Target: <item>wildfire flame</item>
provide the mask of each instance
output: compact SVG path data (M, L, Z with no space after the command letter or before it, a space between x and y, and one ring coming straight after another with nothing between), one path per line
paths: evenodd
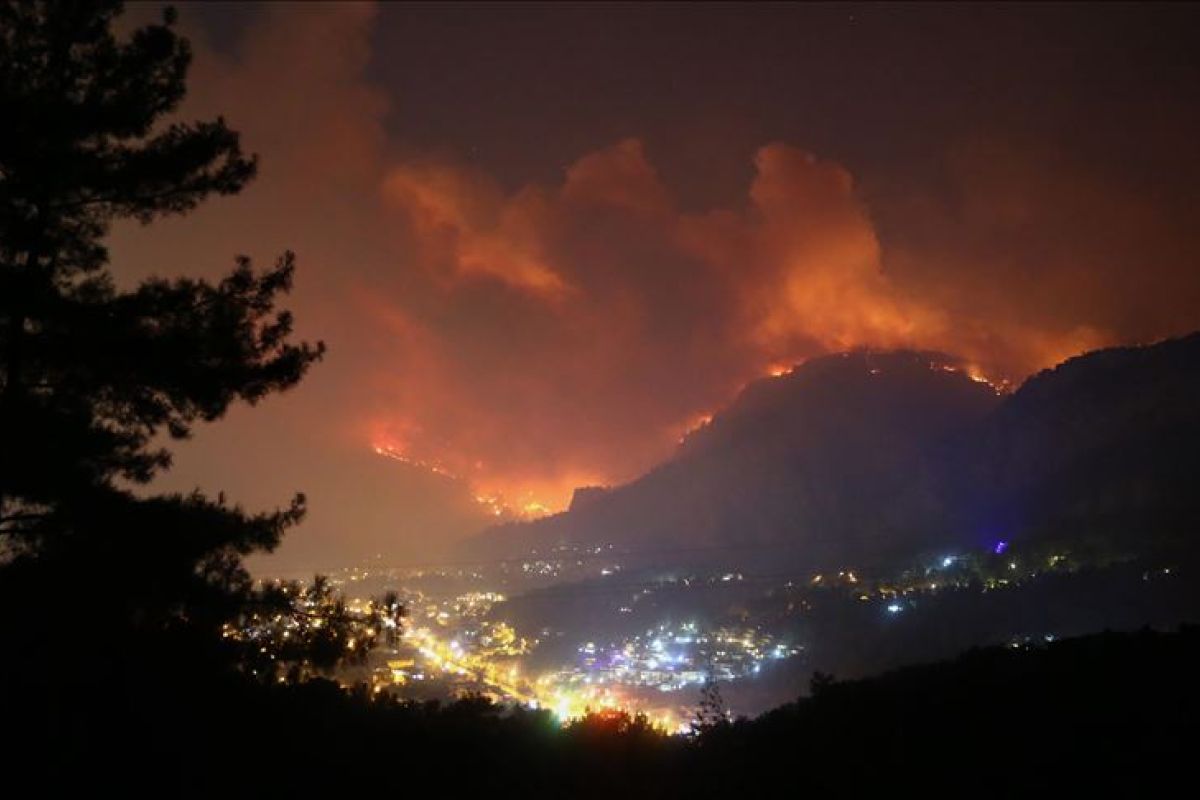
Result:
M499 518L527 520L535 519L555 513L560 510L537 498L531 490L521 494L515 502L509 502L504 493L476 490L472 496L474 501L486 510L489 515ZM450 480L469 482L437 460L428 460L410 456L396 445L377 443L370 447L375 454Z
M707 427L712 423L713 417L713 412L706 412L694 415L682 426L682 431L677 440L679 444L683 444L687 439Z
M934 362L930 362L930 369L953 373L962 373L972 381L987 385L998 395L1005 394L1011 391L1012 387L1011 381L1007 379L994 379L984 374L980 367L974 364L968 364L960 367L952 364Z
M793 374L796 364L781 364L777 363L769 366L766 372L767 377L774 378L778 378Z

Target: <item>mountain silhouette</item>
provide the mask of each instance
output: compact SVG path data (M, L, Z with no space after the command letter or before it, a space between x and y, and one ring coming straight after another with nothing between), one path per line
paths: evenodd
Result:
M940 442L980 422L1001 402L992 389L948 368L954 363L941 354L855 352L813 359L788 374L750 383L729 407L684 440L672 458L639 479L574 505L567 513L527 523L498 526L474 541L494 552L514 552L566 542L608 544L631 550L670 548L754 548L786 545L807 563L834 563L866 556L895 545L911 546L936 535L909 522L939 516L935 458Z
M690 551L685 561L807 568L871 564L937 547L990 547L994 542L1079 533L1140 536L1186 532L1200 517L1194 484L1200 462L1200 333L1150 346L1097 350L1033 376L1011 395L1000 395L988 384L971 378L960 362L939 353L859 351L815 358L780 377L755 381L708 424L687 436L671 459L632 482L606 491L590 491L567 512L535 521L496 526L468 543L474 554L511 555L562 544L609 545L625 551Z

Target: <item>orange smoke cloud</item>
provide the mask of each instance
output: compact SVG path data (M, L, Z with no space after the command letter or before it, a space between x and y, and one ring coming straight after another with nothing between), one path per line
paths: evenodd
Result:
M487 491L517 495L536 485L541 503L561 509L584 474L606 482L628 479L663 458L690 423L729 399L749 380L817 353L858 347L946 349L964 354L990 372L986 341L974 341L968 323L899 290L883 271L879 237L846 169L783 143L764 146L755 157L755 175L742 204L695 215L677 209L638 139L628 139L582 157L567 169L560 186L527 186L507 195L485 175L445 164L393 166L382 179L382 203L411 234L416 258L410 269L425 281L406 285L416 296L372 296L362 307L392 341L388 378L377 387L382 406L372 421L374 439L465 476Z
M241 197L218 200L183 219L118 231L112 253L123 280L166 271L217 276L243 251L265 262L287 247L300 254L298 285L290 300L302 336L327 340L329 356L294 394L270 402L271 413L236 414L182 451L170 479L182 488L226 489L250 506L277 503L295 488L309 491L314 511L305 527L341 546L358 531L373 542L461 535L485 523L494 508L562 508L576 486L629 479L668 456L684 433L733 397L743 384L819 353L855 347L938 349L961 356L988 376L1016 379L1097 344L1174 334L1196 324L1200 297L1192 219L1158 213L1155 202L1065 160L992 143L946 154L941 194L922 186L894 188L869 206L847 167L786 144L768 144L754 154L751 180L715 208L699 211L681 202L655 166L653 139L628 138L577 156L557 180L510 187L482 169L406 148L389 124L405 127L405 104L366 78L375 13L370 6L335 4L294 7L268 4L233 53L208 48L199 34L187 116L225 115L262 159L262 175ZM385 463L365 496L355 487L372 445L401 456L426 477L417 481L401 464ZM431 505L429 466L457 480ZM438 527L451 503L459 503L457 527Z

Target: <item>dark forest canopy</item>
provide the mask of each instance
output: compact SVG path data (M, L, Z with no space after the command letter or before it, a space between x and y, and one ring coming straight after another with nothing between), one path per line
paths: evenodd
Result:
M87 698L67 693L59 704L76 724L59 733L39 719L16 754L35 750L37 761L16 760L22 771L41 761L53 740L56 759L86 768L81 772L40 773L41 786L108 783L163 792L344 792L412 785L432 788L445 797L479 796L502 790L517 797L736 797L784 793L858 796L870 793L935 796L1003 796L1046 791L1152 793L1193 778L1189 772L1195 715L1200 709L1195 673L1200 666L1200 635L1194 627L1172 633L1101 634L1030 649L994 648L969 652L957 659L848 682L818 675L811 695L761 717L713 725L696 738L666 737L635 716L609 712L592 715L561 729L546 711L505 710L479 697L450 704L402 704L388 698L348 694L327 681L265 687L238 681L181 681L195 676L187 669L159 676L155 693ZM98 709L128 723L114 727L82 713Z

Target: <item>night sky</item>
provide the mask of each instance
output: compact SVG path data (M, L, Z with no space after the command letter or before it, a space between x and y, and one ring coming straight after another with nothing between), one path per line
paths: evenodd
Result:
M179 450L167 487L221 490L252 508L283 503L295 489L308 492L312 512L271 564L281 568L326 567L378 552L390 558L434 558L442 546L485 525L492 506L563 508L574 486L628 480L670 455L680 435L751 380L815 354L855 347L940 349L960 356L985 375L1014 382L1074 354L1108 344L1150 341L1200 328L1200 47L1200 10L1182 5L600 5L206 5L181 7L181 23L196 52L184 117L222 114L261 158L259 179L238 197L217 199L185 218L119 229L112 246L116 274L128 282L151 274L220 276L242 252L265 264L287 247L299 254L298 286L290 299L301 336L326 340L330 354L293 393L235 413ZM157 12L148 4L130 9L131 23Z

